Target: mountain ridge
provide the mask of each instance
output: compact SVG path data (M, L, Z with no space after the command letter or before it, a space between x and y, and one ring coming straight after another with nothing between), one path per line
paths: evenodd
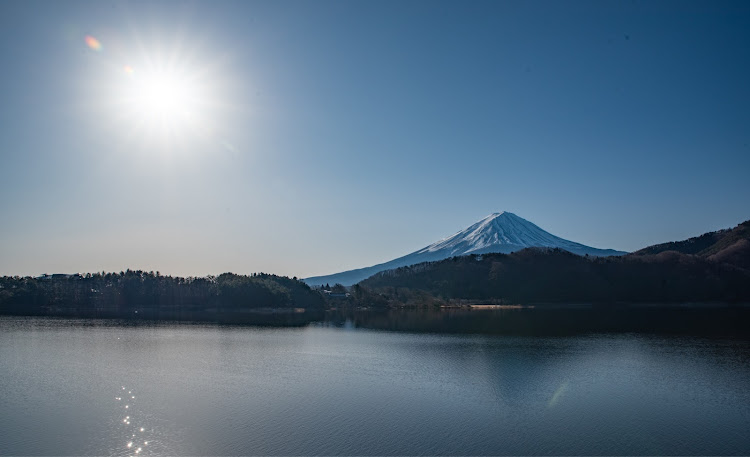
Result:
M750 220L734 228L712 232L685 240L650 246L625 256L607 257L582 257L558 248L529 248L509 254L494 254L466 256L419 264L381 272L357 284L355 289L372 301L378 300L385 306L439 306L464 302L514 304L555 303L567 304L584 303L666 303L750 303Z
M726 248L737 243L738 241L750 239L750 220L739 224L735 227L705 233L701 235L683 240L663 243L652 245L635 251L630 255L641 255L656 254L666 251L677 251L685 254L708 255L716 254Z
M390 261L363 268L355 269L329 275L311 277L303 280L311 286L337 283L347 286L352 285L382 271L416 264L424 262L437 261L452 257L473 254L500 253L510 253L530 247L559 248L578 255L607 256L627 254L625 252L608 249L598 249L560 238L545 231L534 224L510 212L505 211L490 214L464 229L414 252Z

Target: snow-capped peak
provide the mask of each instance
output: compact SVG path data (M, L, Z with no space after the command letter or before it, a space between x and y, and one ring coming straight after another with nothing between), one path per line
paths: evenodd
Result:
M562 247L566 244L575 244L552 235L530 222L510 212L500 212L491 214L453 235L428 246L417 252L433 252L446 250L452 255L461 255L483 250L493 246L498 246L506 245L510 247L519 248L535 246L544 247Z
M331 275L308 278L304 280L309 284L340 283L346 285L351 285L381 271L428 261L436 261L455 256L471 254L500 253L509 253L530 247L560 248L579 255L592 255L597 256L620 255L625 253L618 251L597 249L557 237L545 231L534 224L510 212L491 213L467 228L415 252L381 264Z

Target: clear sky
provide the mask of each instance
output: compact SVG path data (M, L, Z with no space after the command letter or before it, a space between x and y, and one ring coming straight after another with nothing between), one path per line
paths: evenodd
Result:
M750 218L750 2L693 1L384 1L152 2L0 1L0 275L144 269L179 275L265 272L304 277L372 265L409 253L457 231L492 212L511 211L558 236L596 247L628 250L731 226Z

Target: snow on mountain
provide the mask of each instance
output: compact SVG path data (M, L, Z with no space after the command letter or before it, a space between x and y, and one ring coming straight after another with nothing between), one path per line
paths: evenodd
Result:
M492 214L461 231L416 252L421 253L444 251L451 256L463 255L486 252L511 252L528 247L557 247L581 255L612 255L618 253L614 251L604 253L599 249L593 248L557 237L545 231L534 224L510 212Z
M308 285L334 284L339 283L347 286L352 285L381 271L428 261L436 261L455 256L488 253L509 253L529 247L537 247L560 248L579 255L608 256L626 254L621 251L597 249L557 237L545 231L534 224L510 212L491 214L458 233L432 244L422 249L391 261L369 267L329 275L308 278L304 280Z

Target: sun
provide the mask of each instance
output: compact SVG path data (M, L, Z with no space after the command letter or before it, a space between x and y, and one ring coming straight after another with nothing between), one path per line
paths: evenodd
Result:
M189 67L167 62L160 62L153 59L144 59L143 63L130 65L126 65L118 78L120 82L115 91L118 99L116 111L121 131L127 137L144 144L158 146L165 151L172 147L181 147L192 143L196 140L211 134L217 117L213 108L217 103L215 85L212 80L203 77L201 72Z
M192 134L198 126L201 108L206 98L205 91L196 81L191 80L190 74L173 69L134 69L130 68L127 79L122 90L122 102L126 116L141 130L153 135L158 134L180 135L184 136Z
M216 130L216 126L220 124L223 106L221 93L222 81L212 70L211 66L190 55L165 58L162 51L133 56L127 64L119 66L113 85L109 91L113 98L112 112L116 128L125 139L146 146L154 146L165 152L178 149L186 150L186 147L206 139L212 140Z
M186 121L196 103L197 88L192 86L180 75L168 72L155 72L150 74L146 72L141 75L134 75L129 90L127 98L133 113L143 119L168 124L177 124Z
M150 155L157 154L166 157L178 152L181 158L192 151L204 150L215 145L230 150L226 127L229 114L237 111L235 102L227 94L238 92L229 59L212 52L209 39L205 42L178 34L173 37L167 32L151 36L134 29L131 36L115 34L109 38L86 35L84 42L91 52L90 56L102 64L96 87L96 97L91 97L92 103L103 115L100 121L119 143L131 151L142 151Z

